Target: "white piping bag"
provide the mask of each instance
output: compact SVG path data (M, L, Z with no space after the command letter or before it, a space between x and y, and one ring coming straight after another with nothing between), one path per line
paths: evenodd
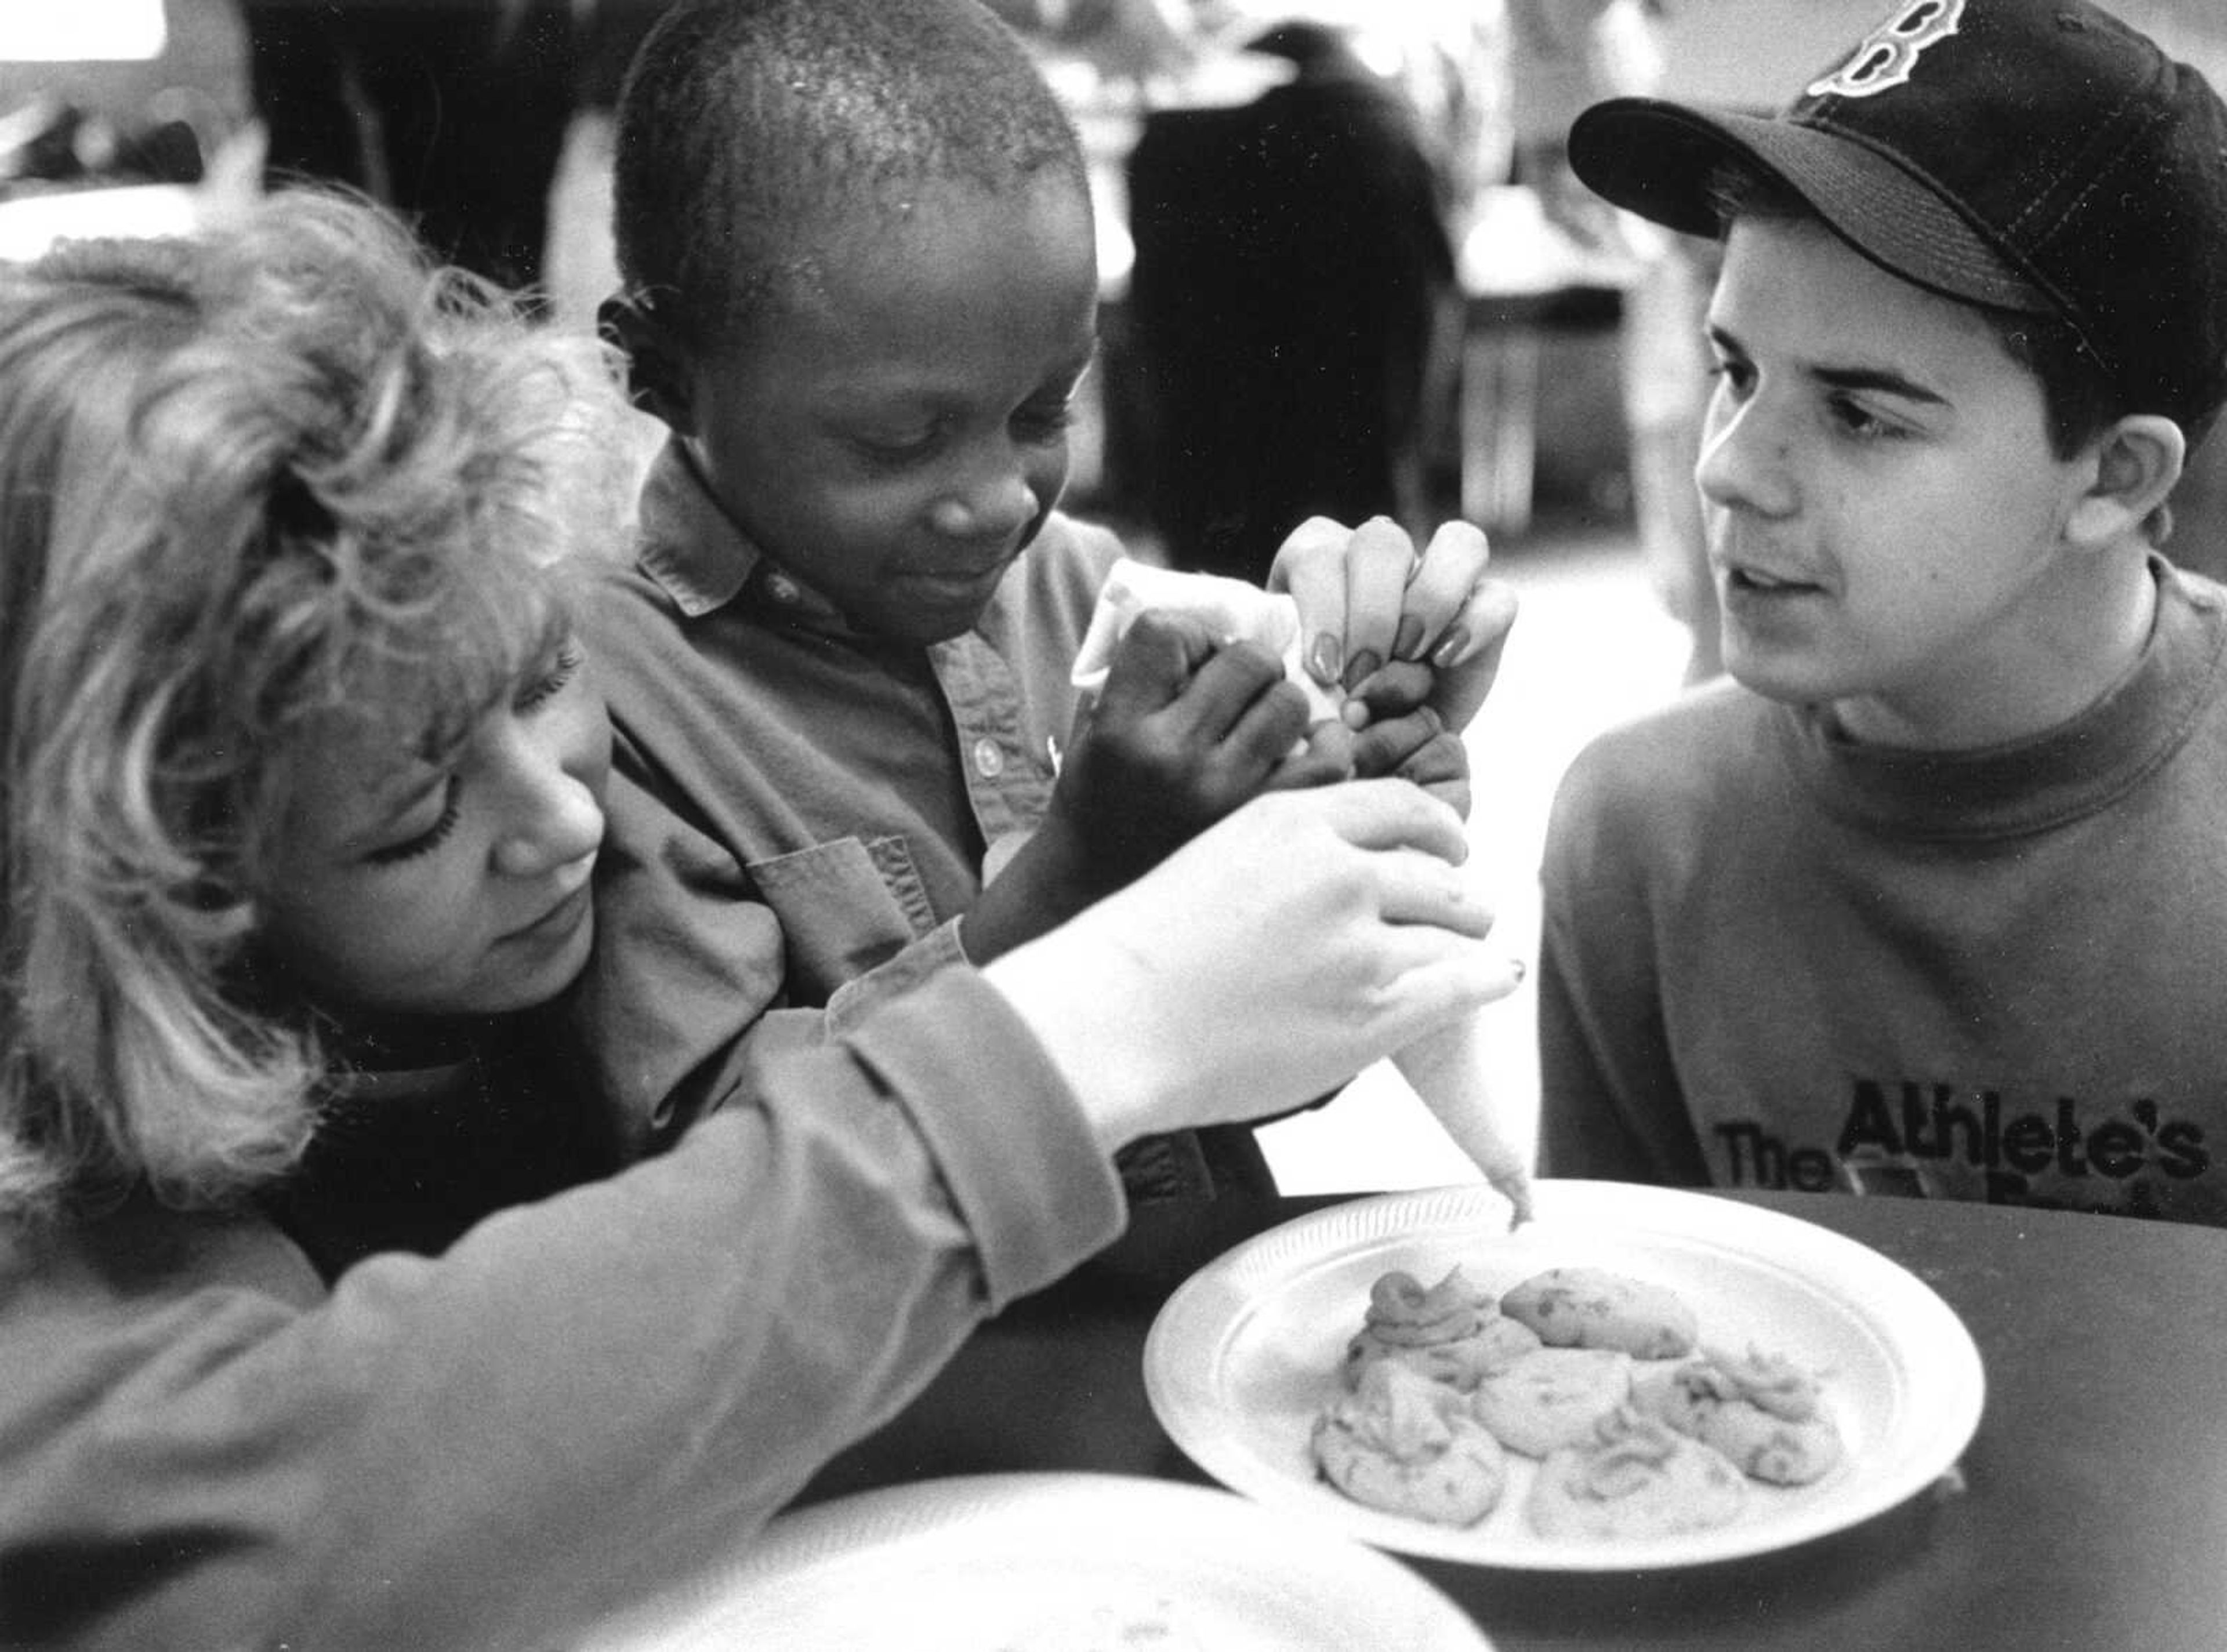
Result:
M1304 667L1298 605L1287 593L1270 593L1241 580L1216 576L1182 573L1123 558L1110 571L1073 669L1074 686L1093 693L1103 687L1116 645L1137 615L1150 610L1178 612L1204 619L1228 640L1253 642L1282 659L1287 678L1306 691L1316 721L1337 718L1343 696L1318 684ZM1528 1165L1500 1126L1484 1081L1482 1013L1474 1013L1394 1054L1392 1062L1463 1153L1511 1206L1511 1228L1533 1215Z

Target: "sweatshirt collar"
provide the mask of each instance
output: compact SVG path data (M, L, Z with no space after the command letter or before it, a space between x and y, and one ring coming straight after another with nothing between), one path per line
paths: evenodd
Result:
M1994 839L2037 832L2095 813L2144 781L2186 743L2206 706L2222 692L2218 679L2227 665L2227 617L2220 590L2186 580L2162 560L2152 560L2160 595L2152 633L2141 657L2122 681L2084 711L2050 730L1987 748L1959 752L1858 744L1845 737L1822 704L1777 708L1776 733L1795 771L1833 813L1852 824L1898 836L1940 841Z

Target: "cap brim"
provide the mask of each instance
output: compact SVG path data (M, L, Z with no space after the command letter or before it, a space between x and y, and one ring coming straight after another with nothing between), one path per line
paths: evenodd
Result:
M1713 185L1725 162L1743 158L1783 181L1852 247L1896 275L1940 294L1979 304L2032 314L2062 314L2062 308L1978 233L1946 201L1886 157L1855 140L1790 120L1698 108L1652 99L1618 99L1590 107L1573 124L1568 142L1569 163L1579 179L1609 201L1675 231L1710 238L1720 231Z

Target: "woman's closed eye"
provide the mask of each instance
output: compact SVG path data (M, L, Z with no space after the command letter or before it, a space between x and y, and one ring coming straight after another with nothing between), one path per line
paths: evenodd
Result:
M522 683L513 700L514 710L520 715L529 713L559 695L577 674L584 661L584 654L577 642L568 636L559 646L546 668Z
M460 781L452 774L443 787L441 812L431 827L415 832L402 840L370 850L365 855L366 861L374 865L389 866L403 864L434 851L456 827L460 815Z

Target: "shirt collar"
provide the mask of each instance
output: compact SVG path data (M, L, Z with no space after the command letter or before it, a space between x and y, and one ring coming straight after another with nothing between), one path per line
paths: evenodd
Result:
M686 617L695 619L739 599L816 629L839 632L848 630L839 611L816 591L773 563L728 515L677 438L671 438L657 456L643 484L637 563L642 572L660 586Z

